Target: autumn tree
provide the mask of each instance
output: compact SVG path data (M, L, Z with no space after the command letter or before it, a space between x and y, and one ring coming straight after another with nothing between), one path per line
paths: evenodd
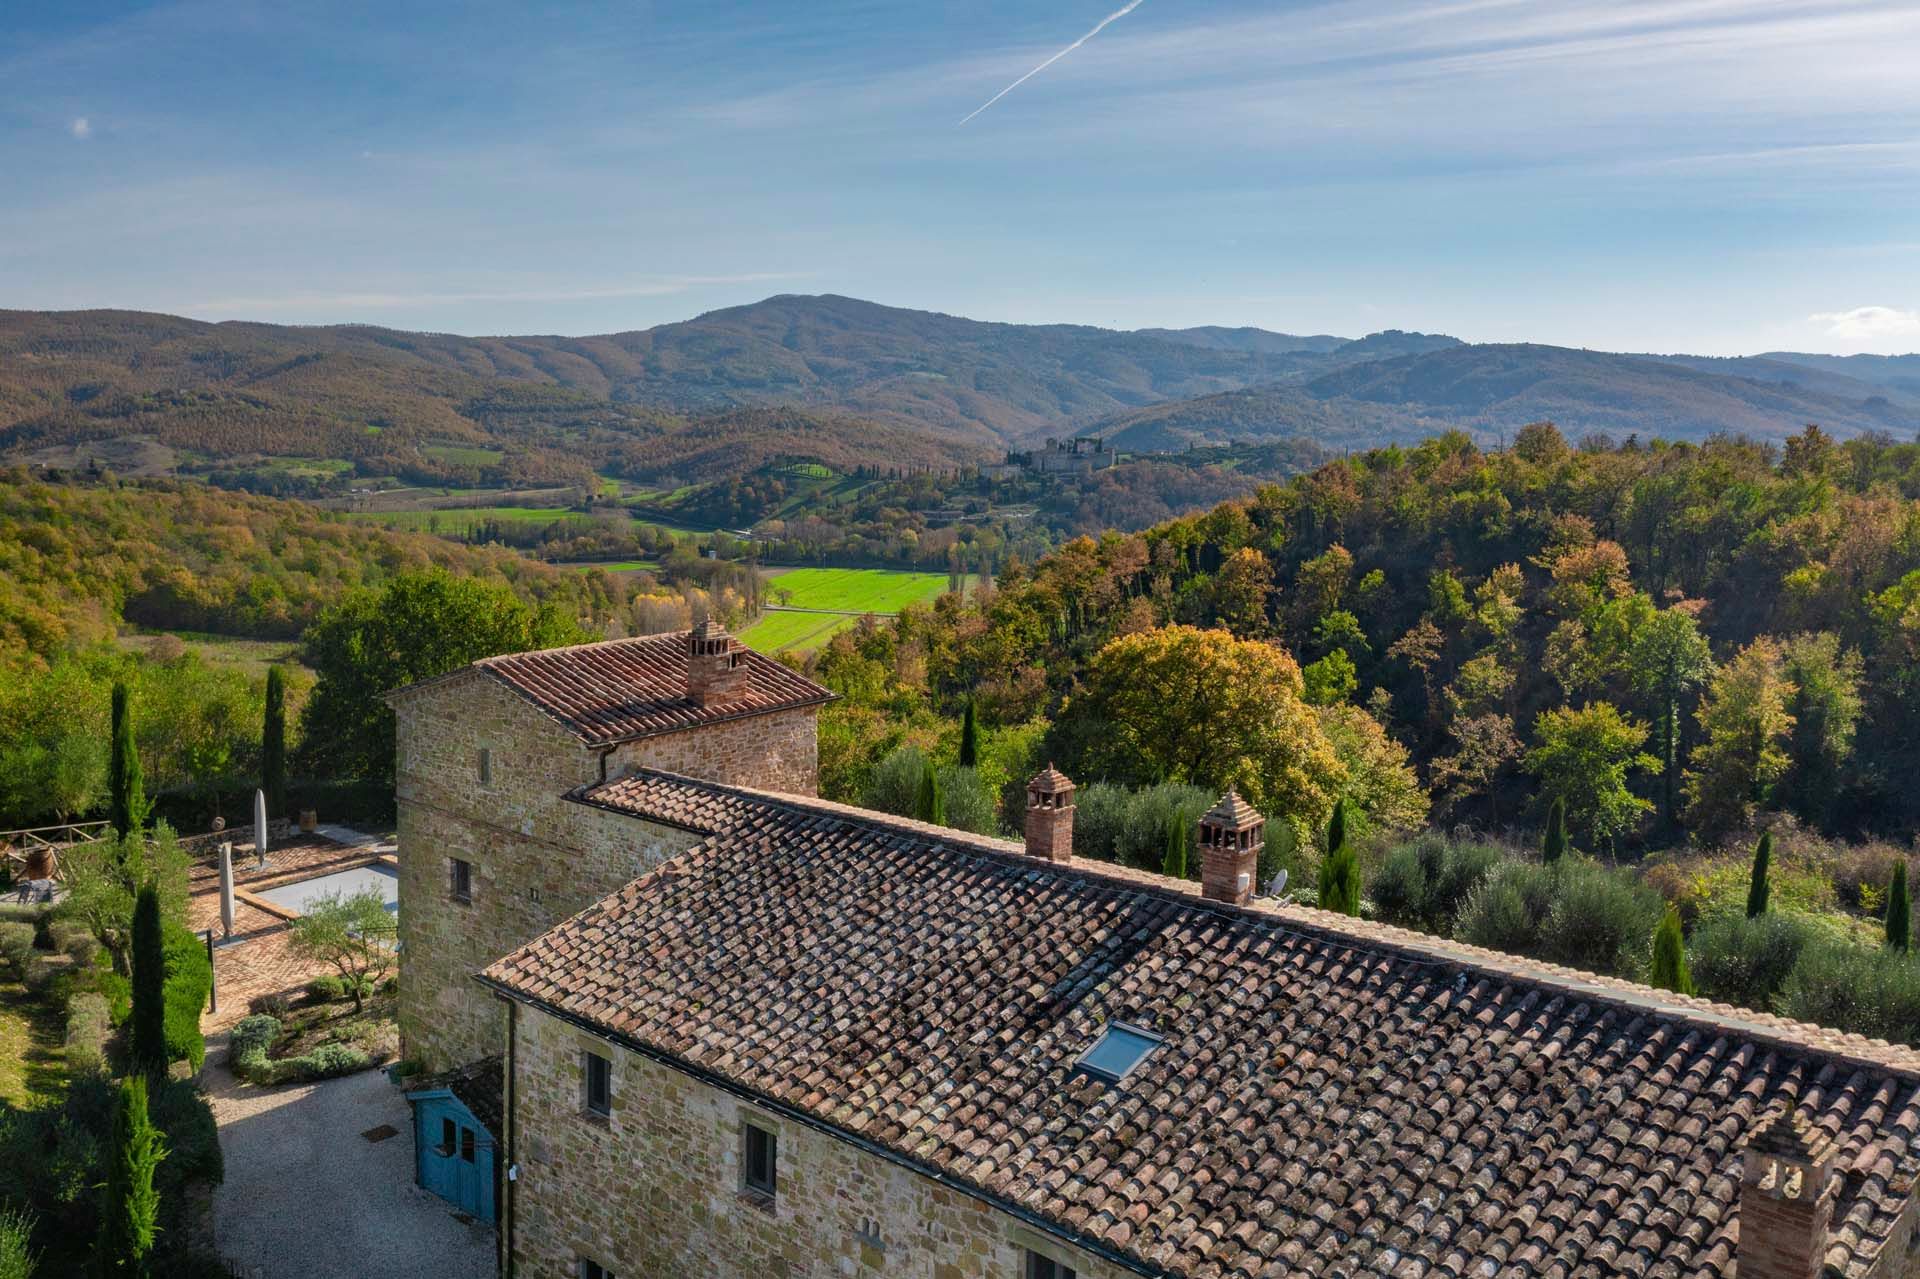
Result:
M1558 708L1545 711L1535 723L1535 744L1525 757L1525 767L1537 778L1544 799L1564 801L1569 827L1591 839L1595 845L1611 847L1618 838L1630 833L1652 804L1631 791L1627 776L1634 771L1658 771L1660 761L1642 749L1649 733L1645 726L1621 714L1611 703L1594 702L1577 709Z
M1785 654L1779 642L1764 636L1744 648L1715 672L1697 717L1704 740L1694 750L1684 784L1688 819L1701 834L1711 836L1745 824L1757 806L1764 806L1792 760L1786 747L1795 722L1790 707L1796 690L1785 674Z
M1843 769L1852 755L1862 703L1859 687L1863 667L1858 652L1843 648L1837 636L1822 632L1797 635L1785 643L1783 677L1793 687L1787 708L1793 722L1787 738L1788 767L1780 786L1782 798L1806 819L1818 822L1827 818L1843 783Z

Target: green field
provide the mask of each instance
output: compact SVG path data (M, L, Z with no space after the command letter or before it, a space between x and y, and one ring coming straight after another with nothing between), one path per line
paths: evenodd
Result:
M645 560L626 560L628 561L607 562L575 563L563 566L583 572L597 570L613 573L639 571L654 571L659 569L660 565L657 561Z
M453 533L486 523L547 525L565 518L585 520L590 517L566 508L538 508L495 506L404 511L357 511L348 513L350 519L402 530Z
M853 614L873 613L891 616L910 604L930 602L947 590L948 579L946 574L874 569L851 569L801 568L770 574L766 592L767 601L797 608L833 610Z
M421 448L420 453L448 464L481 467L496 464L505 456L502 450L482 447L447 445L429 445Z
M846 615L778 612L764 614L740 633L739 638L751 648L764 653L794 652L801 653L814 650L826 643L834 634L855 624L856 619Z
M188 631L157 633L125 633L116 638L121 649L150 655L165 654L175 641L196 652L210 665L239 667L251 675L264 676L267 666L276 665L299 668L300 644L286 640L263 640Z

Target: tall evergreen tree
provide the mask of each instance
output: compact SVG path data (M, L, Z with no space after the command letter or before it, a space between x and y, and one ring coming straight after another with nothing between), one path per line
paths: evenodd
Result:
M959 750L958 762L961 767L974 768L978 766L978 732L974 702L970 698L965 707Z
M1651 986L1685 995L1694 994L1694 988L1686 961L1682 926L1676 909L1669 905L1653 935L1652 960L1648 981Z
M1907 867L1902 859L1895 866L1889 891L1886 920L1886 945L1901 951L1909 951L1911 944L1911 922Z
M148 1274L157 1221L158 1196L154 1183L156 1170L166 1156L160 1134L149 1118L147 1083L136 1073L121 1082L116 1105L95 1257L100 1276L139 1276Z
M1357 856L1349 844L1346 832L1345 800L1341 797L1335 804L1328 831L1328 851L1321 865L1319 881L1319 905L1323 909L1352 916L1360 914L1361 879Z
M1188 849L1191 838L1189 828L1177 811L1168 818L1162 874L1170 878L1185 879L1188 873L1189 857Z
M158 1079L166 1073L169 1061L165 1035L165 958L159 897L151 883L138 891L132 920L130 1046L132 1069Z
M1327 840L1327 852L1330 857L1347 846L1347 814L1345 796L1336 798L1329 821Z
M1542 853L1542 863L1550 865L1561 859L1567 848L1565 821L1566 808L1564 798L1555 797L1550 806Z
M262 765L261 788L265 793L270 813L276 816L284 815L286 771L285 738L285 702L284 681L281 668L276 664L267 671L262 742Z
M1771 832L1763 832L1757 844L1753 858L1747 909L1748 918L1757 918L1767 912L1770 892L1769 876L1772 841Z
M924 763L915 805L915 816L917 820L936 825L944 824L944 814L938 776L932 761L928 759Z
M109 769L110 821L116 834L122 838L143 827L147 810L141 770L131 720L129 694L124 683L116 682L113 686L111 700L111 736Z

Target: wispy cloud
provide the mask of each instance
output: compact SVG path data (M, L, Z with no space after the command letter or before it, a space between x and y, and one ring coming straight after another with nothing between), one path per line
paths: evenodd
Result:
M73 119L69 126L69 131L74 138L84 140L90 137L92 132L92 127L89 117L81 116Z
M395 292L315 292L270 296L216 298L186 305L187 312L206 315L252 314L314 309L389 309L489 303L528 303L594 301L667 296L707 287L806 279L805 274L768 272L705 276L685 276L610 286L485 290Z
M1025 82L1086 43L1107 26L1136 9L1145 0L1130 0L1124 6L1105 17L1089 31L1027 72L958 122L963 126Z
M1838 312L1815 313L1809 317L1809 322L1821 325L1829 337L1843 340L1871 342L1889 339L1920 337L1920 311L1899 309L1885 306L1869 305Z

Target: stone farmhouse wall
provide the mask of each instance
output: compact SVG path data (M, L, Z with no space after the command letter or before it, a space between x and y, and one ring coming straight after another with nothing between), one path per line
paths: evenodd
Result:
M617 1274L673 1279L747 1274L772 1279L1023 1279L1025 1249L1033 1248L1073 1267L1080 1279L1117 1279L1134 1273L1054 1240L984 1202L832 1135L782 1118L654 1060L633 1054L536 1009L518 1006L511 1088L519 1141L511 1236L516 1276L570 1279L583 1256ZM749 1122L778 1135L778 1190L770 1206L741 1193L742 1125ZM612 1061L612 1104L609 1118L590 1117L583 1109L584 1052Z
M567 802L566 792L601 779L601 755L491 676L472 672L401 697L396 708L401 971L398 1017L403 1053L437 1072L501 1050L498 1002L473 980L480 969L697 842L696 834ZM751 717L621 745L607 759L608 778L651 766L734 784L812 795L816 789L815 712L808 708ZM471 901L451 897L451 858L471 866ZM487 781L481 778L481 750L487 751Z

